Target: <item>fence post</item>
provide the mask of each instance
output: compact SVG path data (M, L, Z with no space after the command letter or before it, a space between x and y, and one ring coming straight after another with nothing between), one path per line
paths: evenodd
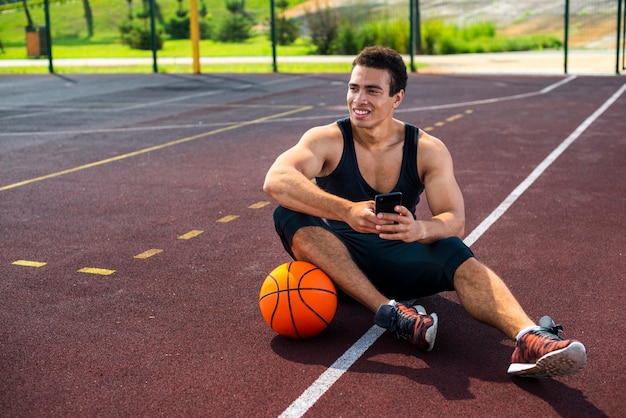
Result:
M568 54L569 32L569 0L565 0L564 24L564 73L567 74L568 72Z
M620 32L622 24L621 19L622 8L622 4L623 0L618 0L617 24L617 31L616 29L617 34L616 51L616 57L615 72L618 76L620 73L619 59L620 55L620 40L621 36Z
M157 55L156 51L157 47L156 38L155 12L154 0L150 0L150 15L151 37L151 44L153 63L153 72L156 73L158 72L157 63Z
M409 42L410 64L410 71L415 73L414 52L414 43L415 45L414 36L414 9L413 4L415 0L410 0L409 3L409 17L410 23L409 32Z
M626 69L626 64L625 60L626 52L626 0L624 0L623 2L622 13L623 11L622 20L622 25L623 29L622 36L622 70Z
M270 29L271 33L272 53L272 68L274 73L278 72L277 71L276 52L276 32L275 9L275 0L270 0L270 23L271 27Z
M200 53L199 46L200 38L199 27L198 4L197 0L190 0L189 4L190 10L190 34L192 50L192 68L194 74L200 74Z
M45 31L47 40L48 52L48 65L49 73L53 74L54 72L53 64L52 49L52 43L50 25L51 23L49 7L49 0L44 0L45 27Z

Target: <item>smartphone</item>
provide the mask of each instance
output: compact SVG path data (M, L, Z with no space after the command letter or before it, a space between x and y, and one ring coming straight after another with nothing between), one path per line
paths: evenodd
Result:
M396 213L393 208L398 205L402 205L402 192L391 192L393 193L379 194L375 196L375 200L376 214L381 212L386 213Z

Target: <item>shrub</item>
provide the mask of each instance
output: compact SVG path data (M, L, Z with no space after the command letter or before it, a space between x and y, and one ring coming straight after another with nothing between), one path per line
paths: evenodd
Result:
M494 23L482 22L460 27L453 25L447 25L438 20L426 21L422 26L423 45L425 45L425 54L448 54L517 51L538 50L546 48L559 48L563 45L560 40L553 36L537 35L529 36L507 37L497 36Z
M134 49L147 50L152 50L152 36L151 31L140 26L126 23L120 25L121 38L123 43ZM155 36L156 46L155 44L155 49L160 50L163 46L162 30L157 28Z
M275 26L276 42L280 45L289 45L295 42L299 35L299 26L298 22L293 19L286 18L282 16L275 20ZM271 41L271 31L268 35Z
M276 42L280 45L288 45L293 44L299 35L300 25L294 18L288 18L283 15L275 19L275 30ZM277 0L274 5L279 9L281 13L284 13L289 4L289 0ZM272 36L271 29L270 30L267 37L271 40Z
M357 53L365 47L375 45L383 45L394 49L401 53L407 53L409 50L409 26L408 22L399 20L388 23L371 22L355 29L353 25L343 22L339 28L335 49L339 54L352 55Z
M358 37L359 35L352 25L343 23L339 26L336 44L336 52L341 55L353 55L357 54L362 49L361 42L359 42Z
M252 24L248 18L240 14L231 14L222 21L217 33L217 40L224 42L241 42L250 38L251 34Z
M173 39L190 39L190 18L188 17L182 18L178 17L176 18L172 18L169 22L165 24L165 32ZM200 39L211 39L212 35L212 29L209 23L201 20L199 23Z
M312 42L315 47L318 54L325 55L332 54L336 48L336 42L340 20L340 15L337 10L333 10L328 7L322 9L318 8L315 12L305 11L305 16Z

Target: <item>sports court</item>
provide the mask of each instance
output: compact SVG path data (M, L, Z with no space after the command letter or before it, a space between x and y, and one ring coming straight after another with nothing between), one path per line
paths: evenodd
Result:
M623 312L626 283L624 197L626 193L626 85L623 77L540 75L410 74L408 92L396 116L442 138L452 153L467 212L466 240L480 259L500 273L533 319L548 314L564 327L564 337L583 340L589 353L587 367L577 375L538 381L509 377L506 373L513 346L500 333L469 318L451 292L419 301L441 318L435 349L429 353L416 352L412 346L373 326L373 314L356 303L342 299L335 319L325 332L305 342L277 337L261 318L257 297L262 280L274 267L289 260L275 234L271 214L276 205L260 190L265 173L276 156L310 127L344 117L347 74L119 75L9 75L0 77L0 415L5 416L371 416L626 416L626 377Z

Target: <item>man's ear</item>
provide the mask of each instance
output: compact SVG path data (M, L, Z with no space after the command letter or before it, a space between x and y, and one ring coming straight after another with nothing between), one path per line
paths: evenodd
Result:
M393 104L394 108L397 108L403 100L405 91L404 90L400 90L399 92L394 95L394 102Z

